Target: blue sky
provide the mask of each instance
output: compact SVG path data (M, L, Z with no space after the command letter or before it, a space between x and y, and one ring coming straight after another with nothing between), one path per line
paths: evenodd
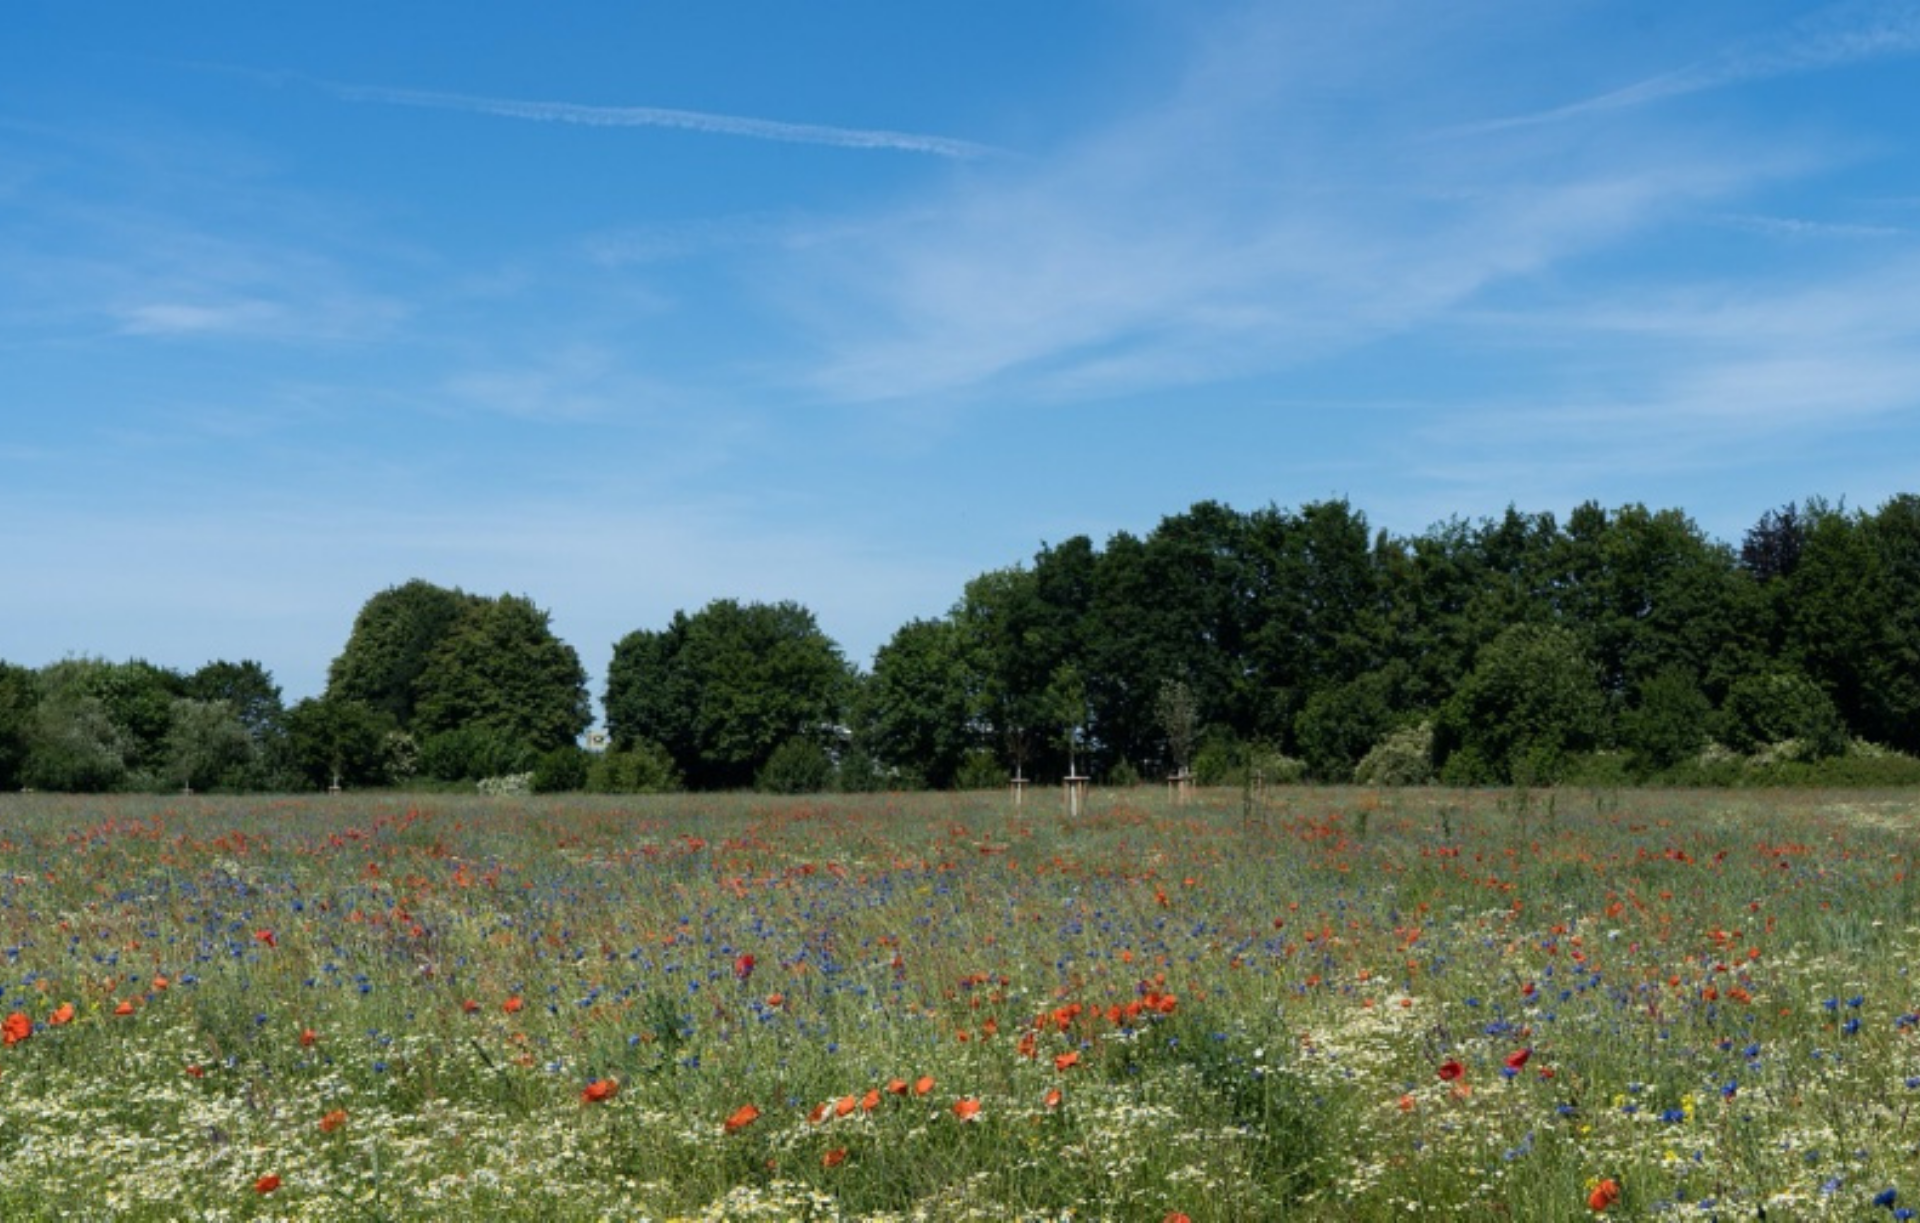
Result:
M294 698L315 693L366 597L410 578L535 598L599 681L615 639L718 597L800 600L860 664L905 620L944 613L969 578L1075 534L1141 533L1200 498L1248 509L1346 496L1378 527L1412 535L1444 518L1634 502L1682 508L1730 543L1766 509L1816 493L1869 509L1920 479L1920 3L1378 3L1031 0L652 3L127 3L14 0L0 28L0 657L34 666L79 653L193 668L211 658L258 658Z

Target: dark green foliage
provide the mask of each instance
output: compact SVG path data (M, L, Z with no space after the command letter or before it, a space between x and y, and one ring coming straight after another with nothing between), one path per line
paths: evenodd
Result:
M557 793L585 790L591 761L590 754L577 746L569 744L553 748L539 756L533 768L533 788L536 793Z
M1801 759L1816 759L1844 754L1847 747L1846 728L1831 698L1801 672L1777 670L1744 678L1734 684L1721 711L1719 723L1721 739L1736 751L1750 752L1789 741L1797 742Z
M1673 666L1660 672L1638 686L1632 706L1619 716L1619 745L1629 753L1634 771L1641 776L1651 776L1695 755L1708 741L1712 705L1688 670Z
M1203 500L1142 536L1074 537L968 582L949 614L903 625L861 678L802 606L721 601L615 644L604 700L614 752L587 761L572 749L590 714L580 660L527 598L486 599L416 580L372 596L329 672L328 700L295 718L258 662L211 662L189 676L145 663L70 659L35 672L0 666L0 788L256 787L288 776L304 784L403 782L417 774L448 781L538 771L542 785L637 791L686 782L699 788L1002 786L1011 772L1047 784L1066 773L1157 778L1186 762L1207 782L1307 772L1319 780L1423 781L1431 763L1451 782L1536 784L1562 780L1750 781L1808 768L1891 775L1903 756L1864 756L1866 743L1920 754L1920 496L1901 494L1868 515L1812 500L1766 513L1735 549L1711 540L1681 511L1579 504L1564 520L1509 509L1483 521L1448 520L1411 539L1376 533L1345 500L1243 512ZM1710 734L1752 759L1711 747Z
M584 788L593 793L656 793L678 790L680 785L671 757L663 747L654 742L642 740L631 743L627 746L602 753L590 761Z
M954 620L916 620L902 627L876 654L872 674L862 683L856 702L856 736L878 763L891 768L910 771L935 788L948 788L966 753L976 745L977 731L969 704L969 671L960 627Z
M964 758L954 777L953 788L957 790L977 791L1007 788L1010 782L1010 775L994 754L984 749L976 749Z
M1358 763L1404 718L1405 696L1411 671L1405 663L1395 659L1386 666L1346 682L1316 691L1308 698L1295 724L1294 740L1313 777L1323 781L1340 782L1350 780Z
M21 770L23 784L42 790L99 791L155 783L167 764L167 735L172 722L173 704L184 692L184 682L178 674L139 660L118 664L99 659L67 659L42 669L36 681L39 699L29 726L27 758Z
M1568 755L1591 749L1599 741L1605 708L1598 673L1571 631L1553 625L1517 624L1503 632L1481 651L1472 670L1442 711L1435 728L1435 754L1446 781L1469 784L1544 784L1556 779Z
M984 573L970 581L954 614L970 674L967 690L971 717L1011 768L1030 777L1041 758L1064 763L1045 703L1046 690L1056 667L1072 650L1057 609L1049 609L1040 598L1038 580L1030 570L1011 568Z
M761 792L783 794L805 794L822 792L829 789L834 777L834 765L817 742L806 738L793 738L777 747L755 777L755 788Z
M359 701L330 698L309 698L296 703L286 714L286 733L282 750L286 767L308 785L323 789L337 780L343 786L382 785L386 780L384 762L386 736L395 728L392 716Z
M0 792L21 788L32 738L39 693L35 673L28 668L0 661Z
M356 700L389 714L400 729L412 729L418 695L417 686L428 667L430 657L465 611L480 600L457 589L447 589L416 579L373 595L359 612L344 650L330 665L327 695L335 699Z
M1914 642L1901 640L1903 631L1913 626L1914 573L1903 573L1911 547L1901 526L1910 517L1902 502L1890 503L1885 523L1815 503L1808 507L1806 536L1797 567L1785 582L1783 661L1796 665L1831 698L1843 722L1863 738L1882 743L1911 742L1916 732L1904 721L1920 680L1904 662L1913 656Z
M552 634L549 616L524 597L504 596L470 604L431 652L418 679L414 732L428 736L450 731L483 730L534 755L575 741L592 720L584 670L575 651Z
M248 788L259 776L252 766L260 751L246 724L228 701L179 698L173 704L171 724L166 738L166 759L162 775L167 783L199 790Z
M1753 578L1763 583L1790 577L1798 565L1805 540L1805 524L1795 503L1791 501L1778 510L1768 510L1744 536L1740 552L1741 565Z
M28 754L22 773L23 784L32 789L78 792L97 792L115 790L128 781L132 746L128 736L115 722L105 702L78 687L61 685L41 699L30 728Z
M472 781L533 771L542 753L526 741L507 731L475 722L427 736L420 744L419 767L423 775L440 781Z
M843 793L869 793L893 789L924 788L924 783L916 772L886 769L862 748L857 745L843 753L833 768L833 789Z
M664 632L635 632L616 645L608 676L605 705L609 730L616 748L644 738L664 745L688 783L701 788L738 788L752 785L779 745L799 737L823 746L838 739L853 684L853 673L834 642L820 631L811 612L795 603L747 604L719 599L691 617L679 612Z
M185 696L204 702L225 701L256 744L265 744L281 731L285 711L281 691L268 670L258 662L246 660L241 662L210 661L185 679Z

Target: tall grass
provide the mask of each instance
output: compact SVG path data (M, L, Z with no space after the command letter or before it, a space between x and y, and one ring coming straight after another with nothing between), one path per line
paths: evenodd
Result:
M1619 1185L1609 1216L1854 1218L1920 1201L1920 1033L1913 796L1902 792L1373 791L1278 788L1256 797L1225 789L1175 808L1156 790L1099 793L1079 820L1034 797L1017 813L996 794L777 800L685 795L623 800L351 796L297 800L0 798L0 1015L19 1015L0 1061L0 1218L604 1218L1166 1219L1582 1218L1601 1181Z

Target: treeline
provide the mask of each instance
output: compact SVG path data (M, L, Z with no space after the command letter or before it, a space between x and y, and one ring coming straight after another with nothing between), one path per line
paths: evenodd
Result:
M592 720L583 667L529 599L480 597L417 580L373 595L358 615L322 696L287 707L259 664L215 662L188 676L142 662L67 660L35 671L0 663L0 786L51 789L256 788L472 783L549 790L936 788L1003 784L1010 773L1043 782L1076 771L1116 784L1187 769L1205 784L1243 779L1483 784L1920 782L1920 497L1901 494L1869 513L1817 501L1766 512L1735 547L1710 539L1681 511L1582 504L1562 522L1545 513L1443 523L1414 538L1377 532L1344 500L1244 512L1207 502L1165 519L1147 536L1075 537L970 581L947 615L903 625L860 673L803 606L721 600L615 643L603 697L607 750L587 751L577 742Z

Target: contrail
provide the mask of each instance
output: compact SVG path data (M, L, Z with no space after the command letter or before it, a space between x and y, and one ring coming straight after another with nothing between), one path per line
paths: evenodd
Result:
M1814 72L1857 62L1910 54L1920 49L1920 13L1912 3L1837 4L1795 23L1775 36L1750 39L1704 61L1591 98L1541 112L1452 128L1453 134L1472 134L1547 123L1589 114L1634 107L1671 98L1753 81Z
M562 102L503 99L426 91L322 82L321 86L343 100L430 108L535 121L602 127L659 127L776 141L861 149L893 150L966 160L993 155L1001 151L978 143L916 133L803 124L666 108L593 106Z

